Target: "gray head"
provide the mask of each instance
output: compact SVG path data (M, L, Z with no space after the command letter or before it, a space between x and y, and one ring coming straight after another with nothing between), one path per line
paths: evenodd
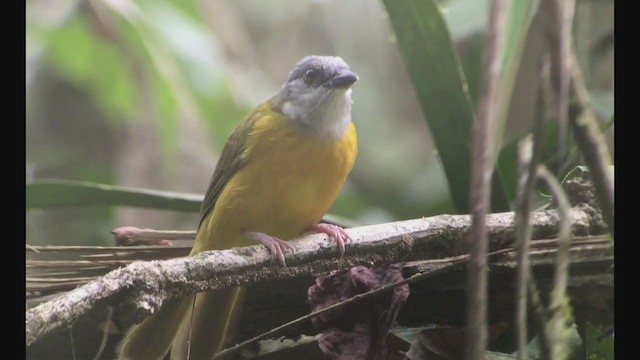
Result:
M351 120L351 86L358 80L358 76L350 70L348 65L341 57L323 56L308 56L300 61L290 75L287 81L282 87L278 95L277 108L288 117L321 137L338 138L343 136Z

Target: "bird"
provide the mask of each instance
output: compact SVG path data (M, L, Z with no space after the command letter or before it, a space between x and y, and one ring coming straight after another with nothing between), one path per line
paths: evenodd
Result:
M274 259L282 266L286 266L285 253L292 249L287 242L310 232L327 234L337 245L341 255L345 253L345 242L351 240L347 232L339 226L320 222L337 197L354 165L358 150L356 129L351 117L352 87L358 80L358 76L341 57L310 55L299 61L276 95L258 106L239 123L226 142L212 176L201 207L201 218L190 256L209 250L219 250L259 243L265 245ZM169 351L172 359L208 360L225 345L225 340L233 334L244 295L244 287L234 287L166 300L159 310L128 331L119 347L119 360L150 360L163 359Z

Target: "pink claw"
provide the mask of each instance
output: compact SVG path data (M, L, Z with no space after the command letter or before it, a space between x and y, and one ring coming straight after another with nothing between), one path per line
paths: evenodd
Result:
M260 232L254 232L244 231L243 235L266 246L269 250L271 254L274 259L278 260L282 267L286 267L286 264L284 254L284 248L291 250L292 248L290 244L286 241L280 239Z
M315 232L327 234L327 235L335 240L341 255L341 258L345 253L345 241L351 241L350 237L346 231L337 225L322 223L311 226L311 230L315 231Z

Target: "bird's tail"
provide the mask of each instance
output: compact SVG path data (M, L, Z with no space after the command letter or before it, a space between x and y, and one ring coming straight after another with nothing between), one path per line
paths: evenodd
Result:
M167 300L158 312L146 318L139 324L133 327L125 337L119 348L119 360L161 360L169 350L176 333L179 325L191 307L193 296L184 298Z
M244 298L244 287L234 287L210 292L197 294L196 301L192 316L187 316L182 323L173 343L171 354L171 360L210 360L216 352L222 350L228 337L232 335L237 324L238 313Z
M119 360L161 360L171 348L171 360L208 360L225 345L225 339L233 333L236 325L237 311L241 306L244 295L244 287L234 287L210 292L197 294L195 304L193 304L193 296L177 299L172 299L165 302L160 310L147 318L129 332L120 346L119 355Z

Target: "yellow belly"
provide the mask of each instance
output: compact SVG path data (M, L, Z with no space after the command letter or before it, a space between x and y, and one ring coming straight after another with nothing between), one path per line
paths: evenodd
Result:
M318 223L329 209L339 193L353 165L357 151L356 129L352 123L342 139L320 139L294 125L280 114L272 112L257 121L248 141L245 164L233 177L222 192L209 218L204 220L192 253L209 250L256 244L240 235L244 231L262 232L286 240L300 236L312 225Z

